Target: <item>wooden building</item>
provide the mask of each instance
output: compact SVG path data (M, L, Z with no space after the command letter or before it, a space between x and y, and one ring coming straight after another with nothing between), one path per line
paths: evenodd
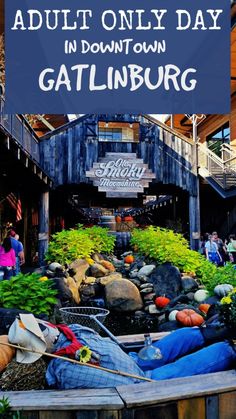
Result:
M125 213L128 208L137 209L137 222L142 224L139 217L140 213L150 211L152 220L155 224L177 228L188 235L192 248L198 249L200 233L217 229L221 235L226 235L236 229L236 207L235 203L236 187L236 29L235 25L236 5L232 1L231 66L231 100L232 110L230 115L206 115L199 124L195 133L199 141L194 141L192 123L186 115L175 115L163 124L147 115L118 114L114 115L84 115L69 123L67 115L30 115L26 117L21 115L5 115L3 98L1 102L0 127L0 175L1 235L8 221L16 224L16 209L9 202L9 195L13 193L22 206L22 218L16 226L26 246L30 260L36 251L32 243L36 243L38 236L40 245L40 259L42 259L50 233L66 227L71 227L80 222L97 222L102 208L109 213ZM144 205L151 196L154 205L148 207ZM3 31L3 21L0 14L0 35ZM0 12L4 3L0 0Z

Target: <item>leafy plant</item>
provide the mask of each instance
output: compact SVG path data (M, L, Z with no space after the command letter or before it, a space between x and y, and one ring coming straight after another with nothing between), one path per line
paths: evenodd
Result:
M201 267L197 273L201 279L202 284L204 284L211 294L212 293L213 293L215 286L219 284L226 284L224 283L230 284L234 287L236 287L236 271L233 265L229 263L225 265L225 266L217 268L214 264L209 264L212 266L208 267L207 264L201 266Z
M206 262L204 258L199 253L189 249L187 240L179 233L175 233L171 230L151 226L144 230L135 229L132 233L131 243L138 252L159 263L170 262L177 267L183 272L195 272L201 267L202 263Z
M53 262L56 261L64 265L72 262L73 260L83 258L88 258L95 252L99 252L110 253L114 247L115 238L108 234L108 229L96 226L89 228L85 228L81 225L78 225L78 229L64 230L52 236L52 240L49 244L48 250L46 256L46 260Z
M109 229L104 227L94 226L89 228L85 228L81 225L78 225L78 229L81 230L94 242L95 246L95 251L97 252L108 253L112 253L114 249L115 241L115 236L110 234L109 233Z
M21 417L21 416L20 412L12 412L11 409L9 401L9 399L5 397L4 396L1 400L0 398L0 418L3 419L20 419Z
M236 288L234 288L227 296L221 299L221 302L220 311L223 316L225 323L233 329L235 330L236 324Z
M34 273L25 275L20 274L7 281L0 281L0 306L4 308L16 308L26 310L36 315L39 314L50 314L54 305L56 304L57 300L55 296L58 292L52 288L52 283L50 280L46 281L39 281L40 275Z

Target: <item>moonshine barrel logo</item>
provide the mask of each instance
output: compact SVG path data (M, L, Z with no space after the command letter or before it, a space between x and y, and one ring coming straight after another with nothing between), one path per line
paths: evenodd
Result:
M130 193L137 195L139 193L144 192L144 188L149 186L149 183L155 176L148 167L144 164L142 159L138 159L134 153L128 155L125 153L118 153L115 155L112 153L106 153L106 156L99 162L94 164L92 170L86 172L86 176L90 178L93 182L94 186L97 186L100 192L106 192L107 196L119 197L126 196Z

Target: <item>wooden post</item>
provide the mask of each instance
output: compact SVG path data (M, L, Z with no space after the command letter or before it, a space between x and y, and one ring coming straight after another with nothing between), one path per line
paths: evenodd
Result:
M44 256L46 251L48 247L49 233L49 191L41 193L39 209L39 238L38 236L39 242L38 248L39 252L39 262L40 266L44 264Z
M200 247L200 200L199 187L198 164L198 156L197 133L197 120L194 114L193 116L192 122L193 124L193 141L194 141L192 157L192 171L195 176L195 189L194 194L189 196L189 217L190 239L190 246L192 250L198 251Z

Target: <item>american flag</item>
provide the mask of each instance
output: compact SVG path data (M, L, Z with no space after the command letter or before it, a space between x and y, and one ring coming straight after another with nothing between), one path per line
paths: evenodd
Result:
M22 218L22 210L21 201L19 197L17 196L12 192L6 197L6 199L12 207L13 208L16 210L16 222L20 221Z

